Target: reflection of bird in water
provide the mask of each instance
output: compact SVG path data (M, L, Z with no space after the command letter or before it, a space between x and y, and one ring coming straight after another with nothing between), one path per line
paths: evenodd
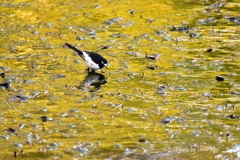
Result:
M90 87L100 88L100 86L106 83L107 83L105 76L101 74L97 73L89 72L87 76L85 78L83 82L81 87L83 88Z

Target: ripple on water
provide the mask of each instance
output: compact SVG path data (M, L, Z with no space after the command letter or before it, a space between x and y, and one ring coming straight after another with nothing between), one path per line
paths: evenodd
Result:
M238 2L219 2L203 1L188 3L184 1L172 2L138 1L105 1L94 2L76 1L67 2L53 1L40 1L36 2L30 0L28 4L9 1L1 1L0 51L1 49L0 76L0 119L3 129L1 134L0 149L5 153L0 155L0 159L10 159L14 157L31 158L33 154L36 159L46 157L50 159L132 159L182 159L202 159L206 157L229 158L239 158L238 145L239 116L238 112L239 80L239 36L238 29L240 20ZM65 42L71 43L84 50L97 52L106 57L111 65L102 72L97 70L93 75L85 72L86 67L79 58L77 53L65 49ZM187 151L188 146L202 147L194 153Z

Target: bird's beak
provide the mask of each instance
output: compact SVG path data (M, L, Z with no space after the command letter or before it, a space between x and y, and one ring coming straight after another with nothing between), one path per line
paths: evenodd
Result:
M104 65L108 70L107 66L108 68L109 64L104 64Z

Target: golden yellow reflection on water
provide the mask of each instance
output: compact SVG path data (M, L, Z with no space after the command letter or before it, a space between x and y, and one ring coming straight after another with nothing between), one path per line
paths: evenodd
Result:
M237 157L236 152L226 149L235 146L239 140L237 132L239 127L238 119L239 113L238 101L239 47L238 19L231 23L230 18L238 15L238 2L216 4L209 1L79 1L51 1L47 0L29 1L1 1L0 18L0 72L5 73L5 77L1 78L0 103L0 122L2 127L0 145L0 159L11 159L15 157L25 159L121 159L170 159L175 158L196 159L226 157ZM86 67L82 59L64 45L66 41L80 49L97 52L105 57L111 65L103 69L104 73L86 74ZM160 55L156 60L150 60L145 57L154 54ZM216 81L216 76L224 77L224 81ZM206 52L210 45L214 48L213 52ZM186 24L190 27L185 32ZM175 25L177 31L172 31Z

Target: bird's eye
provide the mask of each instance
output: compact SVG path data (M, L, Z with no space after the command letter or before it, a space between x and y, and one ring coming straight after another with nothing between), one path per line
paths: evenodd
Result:
M101 61L102 63L105 67L109 65L108 64L103 62L104 61Z

